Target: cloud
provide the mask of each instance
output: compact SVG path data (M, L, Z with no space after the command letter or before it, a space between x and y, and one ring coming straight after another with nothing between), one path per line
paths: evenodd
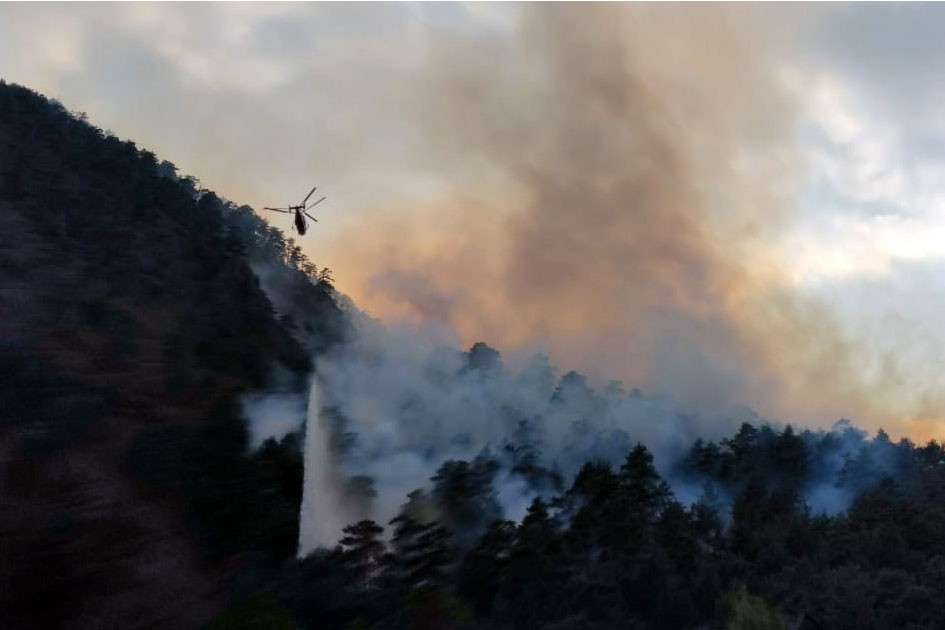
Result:
M791 235L789 249L802 252L797 276L798 281L826 276L887 273L897 261L937 260L945 256L941 238L945 232L945 187L941 184L945 165L945 130L939 120L939 104L945 92L941 69L945 51L932 26L942 15L942 8L931 5L900 6L878 5L857 7L831 6L806 34L804 44L796 50L794 65L802 71L796 88L803 104L801 143L809 165L800 204L801 226Z
M329 194L330 204L324 206L335 218L306 240L310 244L340 228L348 215L367 205L375 207L407 188L424 188L429 184L404 157L403 130L393 123L411 91L404 85L421 50L424 9L409 5L345 6L326 4L270 3L228 7L212 5L165 6L143 3L132 5L65 5L4 7L0 12L0 76L24 84L63 101L70 109L86 111L94 123L161 155L229 198L261 207L303 194L315 182Z
M910 157L901 122L872 117L864 107L862 97L854 87L828 76L813 76L794 88L805 93L801 121L801 137L808 169L799 204L799 222L785 234L785 249L792 251L794 262L792 273L797 282L827 277L885 273L898 260L927 260L945 257L945 190L941 177L945 162L928 159L919 162Z

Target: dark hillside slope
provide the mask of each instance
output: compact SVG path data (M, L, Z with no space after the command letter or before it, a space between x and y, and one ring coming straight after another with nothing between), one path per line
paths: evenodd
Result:
M293 555L297 525L298 490L283 480L301 478L301 456L288 441L249 455L237 403L239 394L265 386L270 369L279 366L302 382L310 367L309 350L328 347L340 334L343 319L328 285L292 243L244 207L239 209L177 174L174 166L96 129L58 105L24 88L0 82L0 505L0 627L192 627L227 607L226 581L252 557L282 558ZM275 310L249 265L252 260L299 294ZM287 326L294 304L304 311L305 331Z

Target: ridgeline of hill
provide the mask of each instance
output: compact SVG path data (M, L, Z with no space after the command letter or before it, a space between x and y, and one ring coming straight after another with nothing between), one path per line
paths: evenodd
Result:
M246 208L225 202L150 153L102 132L57 104L25 88L0 82L0 503L4 515L0 521L0 627L193 627L227 607L227 580L249 563L290 558L296 551L302 456L293 444L273 444L250 456L237 403L239 394L266 386L271 370L280 369L304 388L312 354L340 340L345 324L325 271L319 273L294 243ZM250 266L264 269L270 295L278 296L278 314Z

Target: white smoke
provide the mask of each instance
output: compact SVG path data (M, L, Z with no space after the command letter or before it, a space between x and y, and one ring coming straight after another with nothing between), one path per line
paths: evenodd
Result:
M272 438L278 441L288 434L299 429L304 422L306 411L304 396L297 393L254 393L243 397L241 401L243 416L247 423L251 449L258 449L266 439Z
M350 478L370 478L375 494L362 515L384 524L395 515L411 490L427 487L439 466L449 459L471 460L486 452L503 464L493 483L506 518L518 518L536 495L552 493L553 488L515 469L514 452L509 447L527 447L545 472L561 473L565 484L585 461L601 458L619 466L634 443L640 441L650 448L661 471L668 475L680 454L698 437L720 437L729 433L746 417L744 412L712 417L682 414L671 399L646 397L638 391L627 393L615 382L597 391L576 373L563 374L543 356L537 355L511 371L488 349L483 350L484 363L478 365L476 356L444 346L442 332L402 326L384 326L366 317L356 318L356 338L317 361L318 385L313 385L306 441L305 497L302 512L302 551L337 541ZM339 445L332 453L330 443Z
M618 468L635 442L646 444L660 473L672 486L676 497L686 505L703 499L709 476L688 474L679 466L697 439L714 440L730 437L743 422L783 430L743 406L722 414L688 414L670 398L648 396L614 382L595 388L576 372L562 373L541 354L514 367L504 365L498 353L481 344L464 353L448 346L442 330L386 325L353 313L354 338L317 359L317 377L312 379L305 447L305 484L301 515L300 554L338 542L343 526L366 517L385 525L398 513L412 490L429 488L438 468L448 460L473 461L482 455L500 464L491 484L505 519L520 520L534 497L558 494L585 462L605 460ZM840 422L829 432L803 432L809 450L811 468L803 492L814 513L842 512L869 480L848 480L842 485L842 471L850 458L869 456L869 475L896 474L895 447L879 437L872 442L846 422ZM738 483L729 488L714 484L714 503L723 511Z

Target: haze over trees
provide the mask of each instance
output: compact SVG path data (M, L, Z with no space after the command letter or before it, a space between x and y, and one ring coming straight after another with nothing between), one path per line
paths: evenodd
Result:
M746 422L721 437L695 439L672 458L656 462L653 447L632 433L597 429L595 414L609 413L606 401L648 400L641 392L597 391L577 372L557 376L546 364L523 381L504 372L500 353L481 342L437 365L431 383L476 383L482 393L513 382L551 409L581 410L570 421L583 446L568 460L536 439L549 417L520 418L506 406L495 419L508 428L505 442L466 447L469 437L446 436L472 455L432 460L430 475L401 495L392 519L352 521L333 545L296 559L303 472L301 431L252 447L239 402L246 393L269 389L304 394L314 364L351 343L355 328L326 270L317 268L294 243L247 208L226 201L156 156L111 136L28 89L0 82L0 479L0 542L0 627L149 627L401 629L781 629L937 629L945 618L945 449L937 441L922 445L865 434L846 422L824 432ZM369 504L386 481L378 475L349 478L350 490ZM514 516L502 486L512 478L531 500ZM349 449L359 439L343 410L334 409L336 424ZM410 418L432 419L415 396Z
M854 470L864 473L850 509L832 516L811 511L803 495L820 452L835 449L836 434L797 434L789 427L780 431L747 425L720 444L698 442L679 465L686 475L697 475L708 486L700 499L688 505L679 502L653 466L652 457L644 445L634 445L619 468L600 462L586 462L568 486L550 499L535 498L521 522L499 520L482 523L483 510L459 510L456 506L489 495L489 483L469 486L470 462L446 462L431 481L432 492L412 492L401 513L386 526L393 536L385 543L382 524L365 521L349 526L336 549L313 552L282 578L275 592L300 627L318 627L326 617L347 628L843 628L940 628L945 535L939 525L945 517L945 451L935 442L919 448L906 441L893 444L882 435L860 443L859 455L847 460L841 485ZM879 465L879 452L886 448L890 459Z

